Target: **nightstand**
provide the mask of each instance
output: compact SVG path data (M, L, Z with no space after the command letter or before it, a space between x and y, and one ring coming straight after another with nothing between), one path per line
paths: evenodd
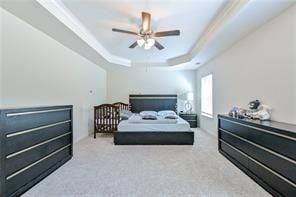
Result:
M191 113L192 114L181 113L178 115L189 123L191 128L197 128L198 126L198 119L197 114Z

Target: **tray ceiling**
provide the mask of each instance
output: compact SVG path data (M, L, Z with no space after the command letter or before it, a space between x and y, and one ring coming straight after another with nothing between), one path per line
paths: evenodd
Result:
M236 42L294 4L295 0L183 0L79 0L2 0L0 5L4 8L83 56L103 67L107 67L115 64L126 66L168 66L179 69L195 69L228 48ZM111 28L116 28L137 31L141 23L141 11L151 12L152 18L152 27L154 31L162 31L178 29L182 32L180 36L156 38L166 48L160 51L155 48L146 51L142 48L128 49L130 45L137 40L137 36L112 32Z
M227 1L225 0L204 1L188 0L183 1L173 0L152 1L142 0L137 0L85 1L61 0L65 6L74 16L101 45L110 53L116 56L129 60L133 63L146 61L155 62L166 62L166 60L180 56L189 53L204 31L211 21L225 5ZM154 47L150 50L145 50L139 47L132 49L127 48L138 39L138 36L113 32L110 29L117 28L139 32L139 27L141 24L141 14L142 10L151 13L152 17L152 28L154 32L159 31L163 31L176 29L180 29L182 35L178 36L155 38L166 48L160 51Z

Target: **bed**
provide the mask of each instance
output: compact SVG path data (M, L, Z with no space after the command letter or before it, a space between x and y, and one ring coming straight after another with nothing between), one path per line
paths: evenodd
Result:
M178 118L175 124L157 124L151 123L147 124L146 122L134 124L136 123L130 123L128 120L124 120L119 123L117 132L114 132L114 144L117 145L193 145L194 141L194 132L190 129L190 125L186 121L179 117ZM177 111L177 95L130 95L129 97L130 107L131 111L136 114L142 111L150 110L155 111L168 110Z

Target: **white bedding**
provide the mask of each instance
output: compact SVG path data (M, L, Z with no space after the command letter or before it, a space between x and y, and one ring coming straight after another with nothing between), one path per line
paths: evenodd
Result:
M166 119L162 116L156 116L157 118L157 120L143 120L141 115L137 114L133 114L128 120L128 123L133 124L175 124L177 123L177 119Z
M191 131L189 123L187 122L183 119L179 117L176 121L176 123L174 124L162 124L164 123L158 124L154 124L150 123L146 124L142 123L129 123L129 121L127 120L121 121L118 126L118 131L127 131L131 132L142 131L173 131L171 132L178 131Z

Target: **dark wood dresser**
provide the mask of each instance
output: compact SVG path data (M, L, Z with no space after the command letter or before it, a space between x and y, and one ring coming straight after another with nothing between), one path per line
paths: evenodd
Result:
M43 107L0 110L0 195L2 197L19 196L44 178L71 158L73 154L72 151L73 142L72 133L72 106L55 106L53 107Z
M199 126L198 123L198 118L197 114L192 113L190 114L185 113L181 113L178 115L189 123L191 128L197 128Z
M218 120L218 143L219 152L222 154L244 172L248 175L260 185L274 196L286 196L291 197L296 196L296 125L289 124L271 121L243 120L222 115L218 115Z

